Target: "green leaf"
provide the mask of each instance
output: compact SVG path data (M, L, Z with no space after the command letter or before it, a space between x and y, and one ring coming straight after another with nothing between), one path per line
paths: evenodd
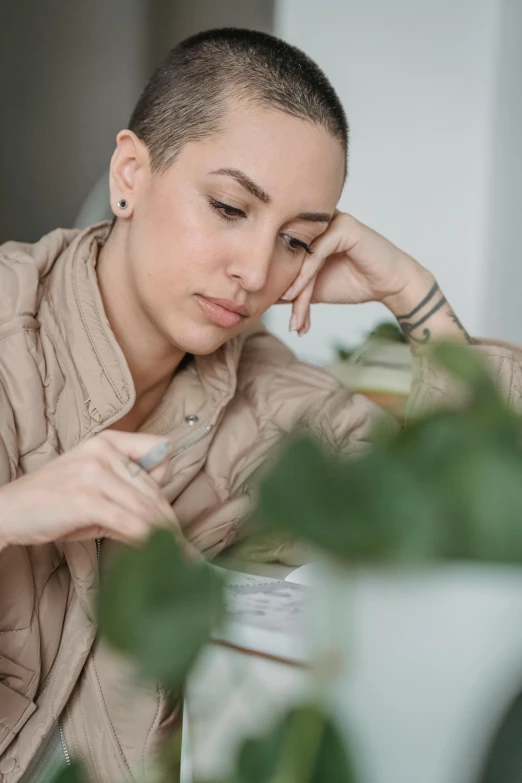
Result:
M168 530L157 530L140 549L122 548L102 582L98 605L100 631L113 647L132 656L139 664L143 675L160 682L166 687L174 689L181 685L200 650L223 615L222 585L206 563L193 563L187 561L173 535Z
M315 442L301 438L295 440L262 484L260 490L260 516L276 529L287 530L299 537L307 540L338 557L350 560L376 560L384 557L392 560L425 558L433 550L441 534L438 518L438 503L427 503L424 493L416 480L400 462L395 461L384 446L355 460L345 461L336 460L323 452Z
M85 783L86 779L83 773L81 765L77 762L73 761L71 764L63 768L54 779L52 783Z
M279 731L273 731L260 738L247 738L243 743L238 754L236 770L236 783L264 783L274 776L281 753L283 737Z
M333 347L334 354L338 361L344 361L348 360L351 356L353 354L354 350L343 345L339 344L335 344Z
M331 457L323 453L316 443L305 437L298 437L290 442L287 448L274 468L261 484L260 491L260 501L261 517L280 528L287 528L291 533L296 526L300 532L321 537L323 530L328 534L328 524L336 523L340 509L340 500L344 490L338 463ZM323 528L317 523L322 519L326 520Z
M231 778L236 783L355 783L356 778L344 744L332 718L316 705L303 705L292 709L279 721L261 737L247 739L241 747L238 755L235 775Z
M466 531L466 537L462 539L462 550L455 555L467 558L499 562L522 563L522 521L521 462L502 450L490 447L470 454L461 462L456 477L459 483L458 495L460 502L461 527Z
M474 382L467 404L460 410L441 410L418 420L392 436L381 432L368 454L348 459L336 459L309 439L295 438L260 486L258 518L277 531L288 531L292 536L312 543L335 557L350 561L392 563L423 562L452 558L522 564L522 421L499 397L489 379L484 380L484 369L468 350L452 345L438 347L447 363L460 371L460 377Z
M402 330L396 322L387 321L377 324L375 327L370 333L370 337L374 337L385 340L389 340L395 342L406 343L407 340Z

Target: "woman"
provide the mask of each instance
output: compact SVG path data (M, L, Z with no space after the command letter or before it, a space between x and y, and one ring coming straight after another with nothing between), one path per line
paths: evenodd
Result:
M81 232L57 230L34 245L8 243L1 248L0 299L0 768L6 782L42 779L51 766L73 755L82 759L94 780L134 780L173 719L160 692L144 686L131 690L123 663L95 639L93 600L98 577L97 562L114 540L130 543L144 538L158 519L166 520L202 552L211 556L234 541L248 506L247 487L251 476L281 436L302 421L346 454L365 447L375 410L365 398L351 394L325 373L300 363L258 323L261 315L280 299L294 302L290 327L301 334L310 328L310 303L384 302L415 344L441 337L469 340L428 270L348 215L335 212L346 173L347 127L341 104L323 74L303 53L269 36L237 29L202 33L175 48L144 89L127 130L120 131L110 167L111 202L116 220ZM520 393L520 364L509 346L482 348L504 380L507 394ZM423 400L441 390L436 375L418 359L416 397ZM137 462L152 449L163 451L163 462L148 473ZM100 553L94 539L105 539Z

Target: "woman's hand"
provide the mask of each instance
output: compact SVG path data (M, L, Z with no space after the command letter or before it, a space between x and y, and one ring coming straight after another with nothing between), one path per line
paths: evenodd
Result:
M407 337L414 342L425 343L431 338L446 338L472 342L470 338L449 306L433 275L413 258L395 246L385 238L348 214L336 212L330 226L312 245L313 253L305 259L299 275L283 296L283 300L293 302L290 329L304 335L310 329L310 303L353 304L375 301L384 303L395 316Z
M300 332L307 331L309 326L309 303L356 304L372 301L391 302L402 294L416 278L423 278L425 283L434 282L433 276L412 258L383 237L348 214L337 212L330 226L312 245L313 254L305 259L299 275L282 299L293 300L294 328Z
M139 542L148 535L154 525L165 523L177 526L173 510L161 490L170 449L164 450L165 439L150 435L105 431L52 461L43 467L0 488L0 549L13 544L36 545L59 540L81 540L108 537L127 543ZM157 446L161 463L148 473L137 465L137 461L148 453Z

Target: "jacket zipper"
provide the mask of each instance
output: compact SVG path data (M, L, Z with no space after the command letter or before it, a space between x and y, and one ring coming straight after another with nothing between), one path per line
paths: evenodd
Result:
M63 728L62 719L61 714L58 719L58 725L62 748L66 763L67 767L71 765L71 761L69 753L65 739Z
M58 719L58 724L61 743L63 752L67 766L70 766L71 762L70 756L66 742L64 732L63 726L62 715L60 715ZM97 560L99 564L100 559L101 543L101 539L96 539L96 544Z
M209 434L212 429L213 424L208 423L200 433L185 443L172 454L171 459L176 457L190 448L195 445Z
M212 428L212 424L207 424L202 431L184 444L173 453L171 458L176 457L190 448L206 437L210 432ZM67 766L70 766L71 761L65 738L63 727L62 716L60 715L58 719L58 723L59 731L63 752ZM101 539L96 539L96 543L97 561L100 562L101 543Z

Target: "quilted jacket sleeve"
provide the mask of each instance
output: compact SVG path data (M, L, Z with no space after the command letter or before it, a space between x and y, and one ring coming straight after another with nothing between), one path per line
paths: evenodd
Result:
M378 419L388 419L391 426L396 426L380 408L362 395L351 392L324 370L298 361L294 354L274 336L262 329L250 336L245 346L242 360L240 384L243 392L249 399L255 410L261 427L274 428L282 434L303 426L308 429L334 451L340 454L349 454L365 451L372 439L372 433Z
M285 537L260 535L242 540L248 530L242 526L242 519L249 509L244 488L250 486L253 473L262 468L265 459L282 435L302 426L313 432L332 450L341 455L355 455L369 449L379 419L385 419L391 428L399 426L363 395L353 394L325 371L299 362L289 349L260 326L248 336L245 342L239 371L238 392L248 406L254 421L255 439L240 453L224 466L220 483L229 490L229 498L209 509L208 519L196 521L190 530L197 544L211 556L232 543L236 543L235 556L262 562L279 561L294 565L306 562L309 555L303 551L299 543ZM457 383L431 361L427 351L415 350L413 363L414 381L409 407L410 416L440 405L456 402L461 392ZM522 350L504 344L486 342L471 349L482 355L500 391L512 407L522 412ZM226 451L232 455L236 442L243 442L232 430ZM216 536L216 540L208 538L210 528Z
M408 418L414 417L443 405L457 405L463 400L465 390L449 373L431 360L429 348L413 346L413 373L412 388L407 409ZM499 393L515 412L522 414L522 348L508 343L491 340L479 340L470 350L476 353L483 361L486 369L496 385Z
M372 439L372 433L378 419L385 416L381 410L362 395L353 393L343 387L325 371L299 362L288 348L263 329L250 337L245 347L244 371L251 396L263 416L272 418L282 430L289 431L303 422L330 446L340 453L351 453L363 450ZM431 349L413 345L413 375L412 388L407 408L407 416L411 418L443 405L458 405L465 398L465 388L430 358ZM469 349L481 357L499 392L513 410L522 414L522 348L508 343L491 340L481 340Z
M0 486L1 486L15 479L17 475L16 462L14 455L16 454L16 435L12 410L7 395L0 380Z

